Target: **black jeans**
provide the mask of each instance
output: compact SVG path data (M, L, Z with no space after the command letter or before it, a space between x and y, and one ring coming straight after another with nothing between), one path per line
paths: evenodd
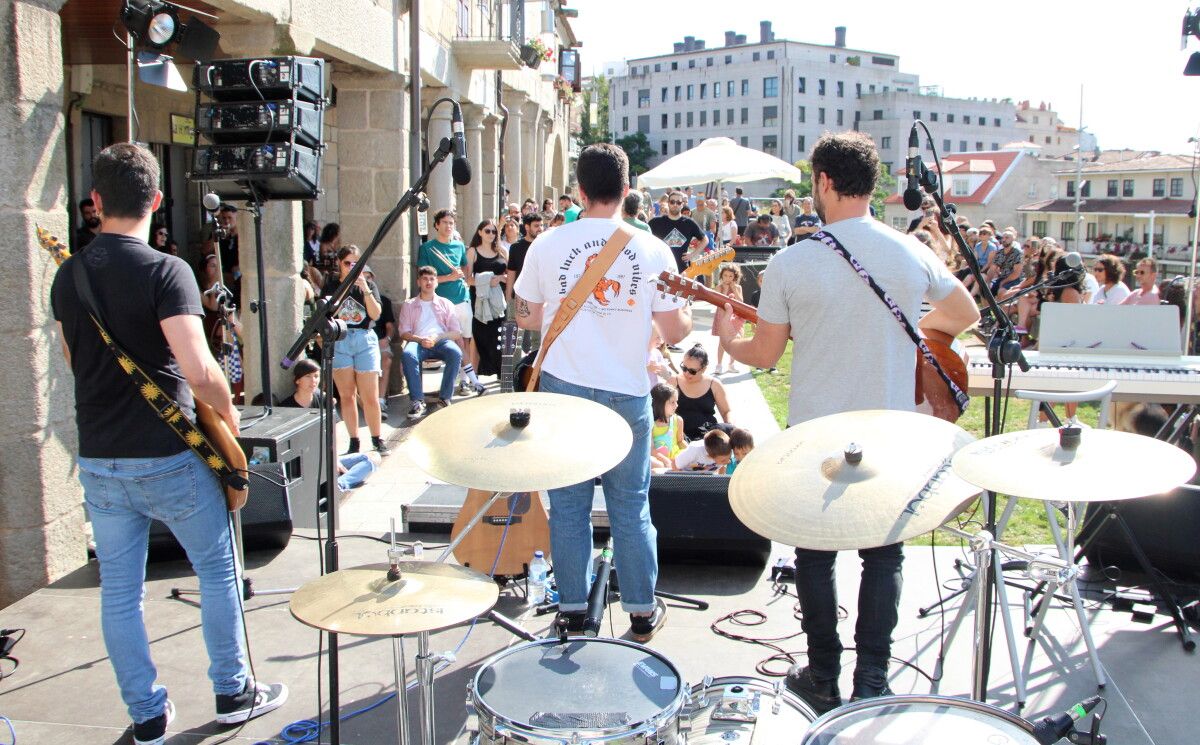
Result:
M863 568L860 582L858 612L855 634L855 645L857 653L856 680L861 678L878 683L885 679L891 649L892 633L898 621L898 606L902 583L903 545L896 543L878 548L859 550ZM809 665L814 678L821 680L836 679L840 673L843 647L837 631L838 604L835 577L836 552L796 548L796 585L802 612L802 628L807 637Z

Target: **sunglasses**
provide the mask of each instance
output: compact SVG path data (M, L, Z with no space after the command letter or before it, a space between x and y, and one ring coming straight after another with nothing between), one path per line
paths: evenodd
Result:
M685 365L681 365L681 370L685 373L694 375L698 375L702 372L703 368L695 369L690 368Z
M496 230L493 228L486 228L481 231L484 234L496 234Z
M158 230L157 232L156 230L156 235L168 235L168 231L166 230Z
M672 205L682 205L683 203L682 201L678 200L669 200L669 204Z
M1135 269L1133 273L1136 275L1141 275L1143 274L1148 273L1148 270L1139 269Z
M341 262L341 266L352 267L357 263L353 260L345 260Z

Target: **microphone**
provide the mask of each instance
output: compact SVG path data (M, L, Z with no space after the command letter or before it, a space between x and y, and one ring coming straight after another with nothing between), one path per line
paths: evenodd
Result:
M1069 285L1079 281L1084 276L1084 268L1081 256L1078 252L1071 251L1065 254L1060 261L1066 266L1054 274L1050 279L1051 284L1057 286Z
M456 102L452 101L452 129L451 138L453 146L452 176L455 184L461 186L468 184L471 180L471 167L468 159L464 134L464 126L461 106Z
M914 211L920 208L923 197L919 185L919 178L922 165L919 153L919 135L915 122L910 131L906 161L907 187L904 192L903 199L904 206L910 211Z
M1097 695L1073 706L1061 714L1045 717L1034 724L1033 737L1042 745L1051 745L1070 735L1076 722L1096 708L1102 699Z
M210 212L216 212L221 205L221 199L217 194L210 192L204 195L202 199L203 207Z
M593 638L598 635L607 603L609 583L612 567L612 551L611 543L602 550L596 576L589 593L583 628L584 635Z

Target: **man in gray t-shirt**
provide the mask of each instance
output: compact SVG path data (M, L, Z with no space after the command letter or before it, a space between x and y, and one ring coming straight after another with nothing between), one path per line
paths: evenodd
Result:
M823 243L809 239L783 249L769 263L764 274L755 336L739 339L740 322L734 323L731 312L722 308L716 326L721 343L734 360L762 368L774 366L790 338L794 341L788 425L839 412L868 409L914 410L916 347L891 313L847 261ZM869 137L856 131L824 135L814 148L812 160L815 208L826 228L894 299L912 323L918 321L923 297L934 307L917 325L956 335L978 321L978 312L968 292L927 247L869 217L869 204L879 172L879 157ZM802 627L808 639L808 666L794 665L786 678L787 687L822 713L841 704L838 682L843 648L837 633L837 600L834 581L835 552L796 548L797 589L803 614ZM863 564L859 607L874 609L857 618L855 637L857 659L852 699L888 695L887 669L898 606L903 555L900 543L860 550Z
M728 203L733 212L739 235L743 235L745 233L748 223L750 203L743 195L743 191L740 186L735 189L735 197Z

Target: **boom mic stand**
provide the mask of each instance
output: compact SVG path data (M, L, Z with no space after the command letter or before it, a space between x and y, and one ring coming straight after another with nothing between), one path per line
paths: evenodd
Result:
M967 265L996 324L987 345L989 359L992 365L993 392L984 414L985 438L1000 433L1003 399L1003 384L1007 367L1016 363L1023 372L1030 369L1019 344L1014 324L1002 310L983 275L974 252L966 243L953 216L955 209L946 205L937 175L929 171L918 155L916 165L918 169L918 183L934 200L940 211L939 219L944 231L950 235ZM978 647L973 673L972 698L981 702L986 702L991 653L993 595L1003 591L1004 585L1000 573L1001 561L997 550L988 567L977 567L975 579L984 583L980 590L981 599L976 614L976 643ZM997 517L997 495L989 490L985 494L987 515L984 530L995 536ZM913 124L924 129L928 145L937 161L937 153L931 134L923 121L918 120Z
M323 493L318 501L325 501L327 532L325 544L323 574L338 570L338 547L336 537L337 489L336 483L337 449L334 433L333 383L332 376L334 344L346 334L346 324L335 316L376 249L405 211L419 204L432 171L449 156L452 147L449 138L443 138L424 170L383 221L356 263L328 299L318 300L316 309L280 363L284 369L290 369L313 338L320 335L322 348L321 383L323 391L322 414L322 435L325 439L324 453L326 477ZM338 684L338 642L336 633L328 631L329 732L331 745L340 745L340 706Z

